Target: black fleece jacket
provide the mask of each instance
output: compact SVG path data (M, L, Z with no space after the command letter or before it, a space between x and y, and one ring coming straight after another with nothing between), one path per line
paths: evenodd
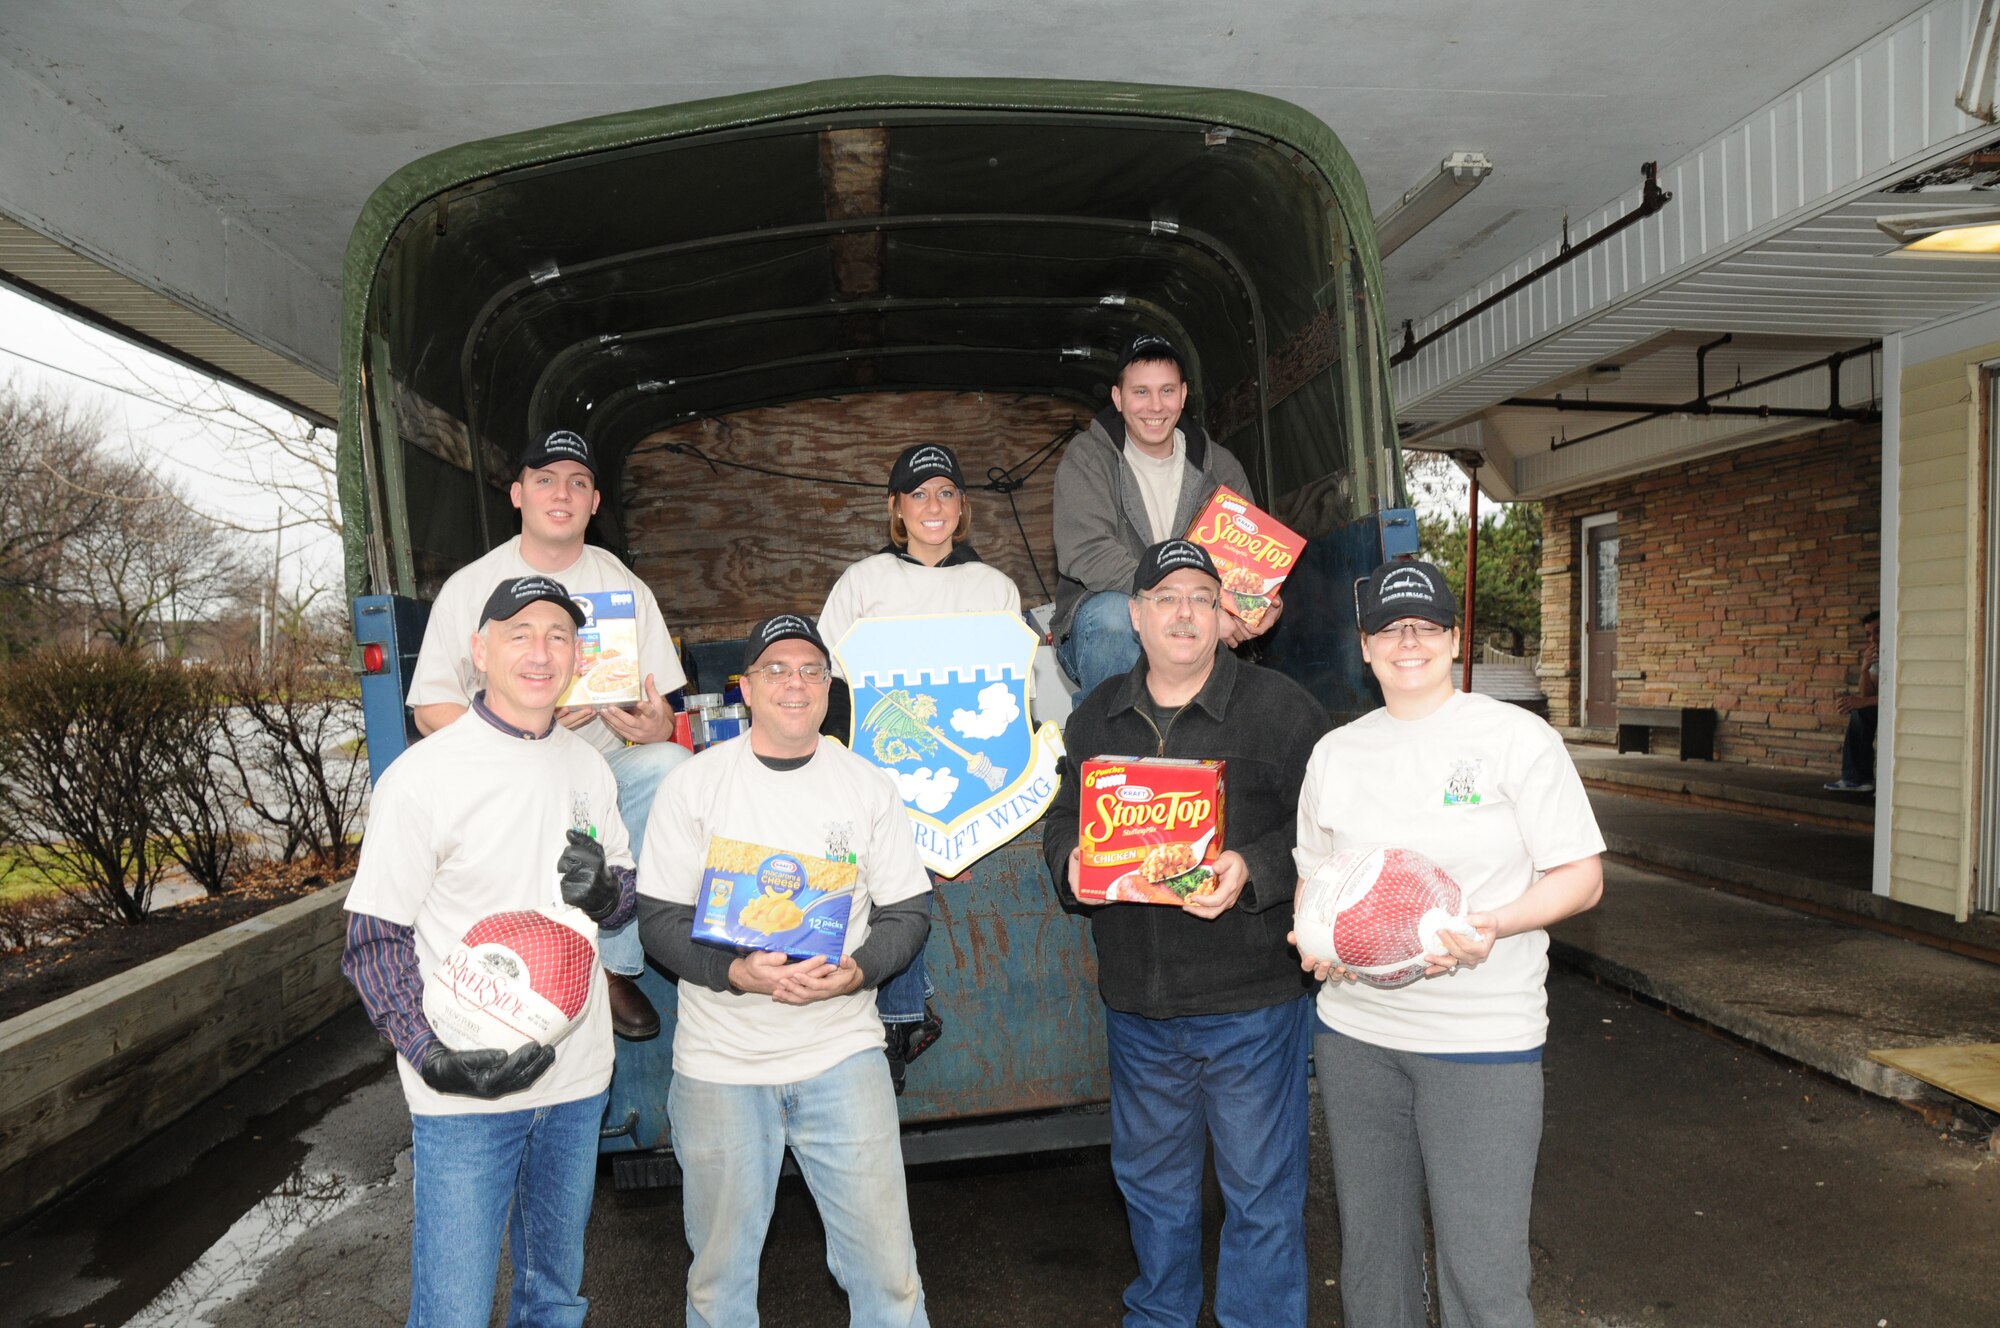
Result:
M1098 960L1100 993L1110 1008L1154 1018L1231 1013L1264 1008L1304 995L1312 986L1285 938L1291 927L1297 804L1310 752L1331 726L1327 710L1293 680L1218 649L1215 667L1202 691L1164 727L1164 742L1138 704L1146 697L1146 662L1092 692L1068 720L1063 737L1068 751L1061 788L1044 822L1044 855L1064 907L1089 913ZM1068 888L1067 863L1078 841L1080 798L1076 771L1083 759L1098 755L1161 756L1226 760L1224 847L1242 855L1250 878L1234 907L1211 921L1168 906L1126 903L1089 907L1076 904Z

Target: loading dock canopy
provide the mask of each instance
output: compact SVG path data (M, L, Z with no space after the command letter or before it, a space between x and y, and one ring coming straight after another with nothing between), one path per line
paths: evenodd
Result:
M758 405L845 393L930 388L1049 394L1099 407L1119 348L1137 332L1163 333L1185 349L1202 420L1240 456L1264 495L1296 494L1325 519L1346 520L1378 507L1392 434L1378 323L1380 277L1359 176L1332 132L1298 107L1252 94L1086 83L872 79L838 81L613 116L463 146L420 160L391 177L368 202L348 247L343 335L343 500L359 511L366 465L368 530L350 522L349 585L409 590L411 543L451 564L473 556L513 528L502 489L524 439L557 426L583 431L599 450L615 504L618 462L640 440L669 425Z

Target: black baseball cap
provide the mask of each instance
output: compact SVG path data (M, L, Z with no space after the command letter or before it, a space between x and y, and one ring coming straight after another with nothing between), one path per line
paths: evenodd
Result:
M477 626L482 627L489 621L508 621L531 603L543 600L563 607L578 628L585 624L585 615L562 584L546 576L529 576L502 582L490 595L483 608Z
M582 436L572 431L564 429L551 432L540 439L530 443L520 456L520 469L539 469L560 461L574 461L586 467L594 477L599 473L589 445Z
M908 448L898 456L891 469L887 487L890 494L905 494L913 492L929 479L942 476L948 478L960 489L964 489L964 481L958 460L951 449L941 444L920 444Z
M1194 569L1220 582L1220 576L1213 561L1204 547L1184 539L1172 539L1151 545L1142 555L1134 575L1133 594L1150 589L1172 572L1185 568Z
M1125 369L1136 361L1170 360L1180 371L1184 380L1187 376L1186 363L1178 348L1165 337L1149 333L1136 336L1126 347L1117 360L1113 373L1113 381L1120 380Z
M741 669L747 673L770 646L786 640L801 640L810 644L824 656L830 655L824 642L813 623L800 615L788 613L773 616L757 624L748 636Z
M1358 583L1356 590L1357 619L1362 632L1373 634L1381 631L1392 623L1413 617L1449 627L1457 623L1457 604L1443 573L1432 563L1414 560L1383 563Z

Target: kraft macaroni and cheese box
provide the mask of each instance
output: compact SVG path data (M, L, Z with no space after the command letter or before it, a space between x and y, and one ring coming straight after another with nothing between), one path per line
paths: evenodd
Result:
M629 590L572 594L571 599L585 614L585 622L578 630L578 672L560 704L566 706L635 703L643 698L643 675L640 667L634 594Z
M779 951L796 960L819 955L837 964L842 956L858 872L857 866L718 837L711 839L697 896L692 939L738 952Z

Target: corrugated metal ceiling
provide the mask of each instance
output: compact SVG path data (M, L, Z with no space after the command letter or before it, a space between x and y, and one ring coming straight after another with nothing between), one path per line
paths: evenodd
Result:
M0 278L63 309L239 385L321 423L331 423L338 412L338 394L333 382L255 343L211 319L5 217L0 217Z

